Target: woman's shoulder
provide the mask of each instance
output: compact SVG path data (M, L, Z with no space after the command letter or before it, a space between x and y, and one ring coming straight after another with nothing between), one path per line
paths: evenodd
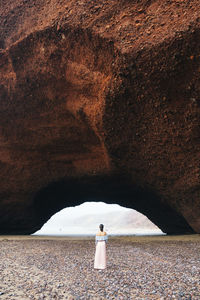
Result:
M95 235L100 236L104 236L108 234L105 232L100 232L102 231L99 232Z
M102 232L100 231L95 235L100 236L102 235Z

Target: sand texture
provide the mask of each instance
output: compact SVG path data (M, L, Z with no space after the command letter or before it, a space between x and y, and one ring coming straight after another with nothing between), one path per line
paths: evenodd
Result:
M33 299L118 299L185 299L200 300L200 235L193 236L159 237L122 237L110 238L107 246L108 266L105 271L93 270L95 246L94 240L90 238L66 238L36 237L0 237L0 299L18 300Z

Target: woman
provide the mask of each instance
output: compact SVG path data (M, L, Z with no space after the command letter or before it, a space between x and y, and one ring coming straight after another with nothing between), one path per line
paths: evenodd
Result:
M103 230L105 225L101 224L99 226L100 231L97 233L96 238L96 250L95 255L94 268L97 269L105 269L106 267L106 243L108 238L106 232Z

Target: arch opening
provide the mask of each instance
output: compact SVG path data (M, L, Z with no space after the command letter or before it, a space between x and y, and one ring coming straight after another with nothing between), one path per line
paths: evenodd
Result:
M104 229L110 236L129 235L163 235L164 233L144 215L132 209L123 207L117 204L108 204L104 202L85 202L80 205L73 207L68 207L63 209L55 214L44 224L40 230L34 233L34 235L42 235L71 236L94 236L99 229L99 224L104 224Z
M127 181L127 178L116 176L111 176L107 177L103 176L92 176L77 179L63 180L49 184L49 185L39 191L35 196L33 204L35 226L32 231L32 233L40 229L45 222L54 214L64 208L79 205L86 201L93 201L97 202L102 201L111 204L118 204L122 206L136 210L144 215L153 223L162 230L165 234L178 234L193 233L193 230L182 216L163 201L155 192L148 188L134 186Z

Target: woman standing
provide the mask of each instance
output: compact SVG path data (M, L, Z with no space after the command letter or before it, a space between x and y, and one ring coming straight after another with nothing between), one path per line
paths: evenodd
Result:
M97 233L96 238L96 250L95 255L94 268L97 269L105 269L106 267L106 243L108 238L106 232L103 230L105 225L101 224L99 226L100 231Z

